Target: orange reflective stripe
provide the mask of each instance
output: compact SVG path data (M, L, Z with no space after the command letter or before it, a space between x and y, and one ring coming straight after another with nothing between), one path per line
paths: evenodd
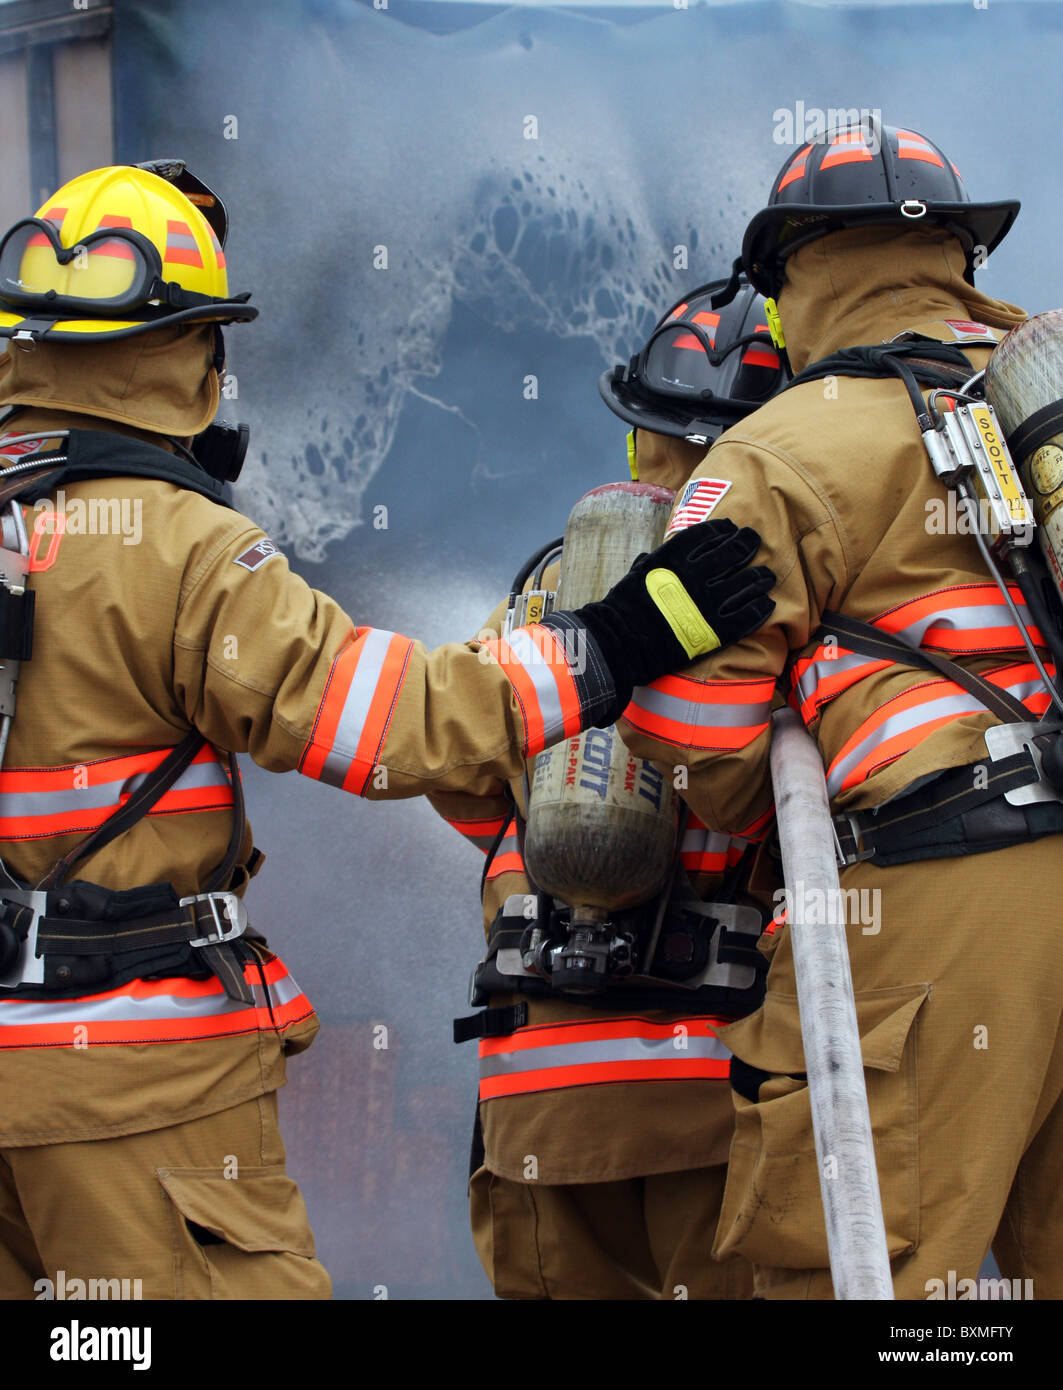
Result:
M865 143L864 132L860 129L845 131L834 138L831 143L831 147L821 161L819 169L827 169L836 165L852 162L870 162L873 156Z
M627 1082L672 1081L689 1079L726 1080L730 1073L730 1060L677 1057L666 1061L651 1061L576 1064L480 1079L479 1100L485 1101L509 1095L523 1094L582 1085Z
M167 223L167 241L164 257L164 263L181 263L197 268L203 268L202 255L190 226L183 221L169 219Z
M666 743L696 749L712 750L745 748L767 729L775 683L773 679L753 681L699 681L689 677L670 675L634 691L632 700L623 713L623 718L634 728Z
M495 855L491 861L486 874L486 881L490 881L505 873L526 873L525 865L520 851L517 830L515 825L510 828L500 843Z
M545 746L543 719L533 682L521 663L514 655L507 641L501 637L483 644L492 653L504 671L516 695L522 714L525 737L525 749L529 752L534 747L540 751Z
M914 132L898 129L898 157L902 159L915 160L929 163L941 168L945 167L942 159L923 137ZM958 172L953 165L953 169L959 178Z
M875 618L872 625L916 646L930 647L952 654L972 654L1021 648L1024 642L996 585L987 583L950 587L897 606ZM1024 599L1017 585L1009 584L1008 590L1029 629L1035 645L1044 646L1043 636L1029 619Z
M449 824L471 844L486 854L502 829L506 818L502 816L492 818L476 820L461 820L446 818Z
M281 960L274 958L262 964L245 964L243 977L254 992L255 1003L249 1006L229 999L218 980L196 981L176 977L150 981L136 980L108 992L71 1000L0 999L0 1049L52 1046L85 1047L185 1041L263 1031L280 1032L313 1014L313 1008Z
M945 724L969 715L991 715L986 706L956 683L941 678L920 682L887 701L859 725L832 761L827 772L827 788L832 797L869 777L872 772L904 755ZM1032 714L1041 714L1047 708L1049 697L1032 663L1017 662L989 671L984 678L1022 701ZM1052 676L1055 667L1046 662L1046 669Z
M353 630L351 639L333 661L308 743L299 762L300 773L362 795L379 760L393 711L402 687L413 646L408 639L385 630L361 627Z
M711 347L715 348L715 336L720 320L720 313L703 311L694 315L690 322L703 326ZM671 346L677 349L692 349L698 351L704 351L704 345L695 334L683 334L674 339Z
M754 365L766 367L772 370L779 370L781 363L777 352L767 344L763 347L754 344L744 350L741 361L745 365ZM754 327L754 332L767 334L771 332L766 324L759 324Z
M905 603L874 618L871 625L915 648L930 648L946 652L952 657L983 654L1022 648L1023 638L995 584L957 585ZM824 642L794 664L791 677L792 687L791 700L808 725L819 716L820 708L864 679L891 666L904 667L904 661L876 660ZM1025 603L1016 585L1008 588L1023 621L1029 621ZM1044 646L1041 632L1030 624L1031 637L1036 644Z
M577 734L582 730L582 710L575 679L569 664L566 652L557 635L552 629L533 624L524 630L543 656L546 668L555 681L557 704L559 708L562 733L566 738Z
M780 192L791 183L804 177L807 171L807 159L813 147L810 143L798 155L780 182L778 190Z
M775 815L775 807L773 802L769 809L756 818L749 826L737 832L738 838L749 841L758 842L765 838L773 826Z
M698 873L722 875L730 865L738 862L745 847L745 842L725 833L711 831L694 814L689 814L680 849L681 862L688 873Z
M525 735L524 754L528 757L542 751L560 738L578 734L582 727L582 706L568 654L554 631L537 623L513 630L508 641L504 638L492 639L481 644L495 659L511 684L521 710Z
M811 724L818 715L820 707L836 697L864 678L895 664L887 659L877 660L861 656L841 647L829 647L821 645L809 657L798 660L794 665L791 675L792 688L799 700L799 712L806 725Z
M163 762L172 750L164 749L143 754L127 755L52 768L8 769L0 773L0 840L26 840L94 830L127 801L139 784ZM232 807L234 799L228 769L213 746L205 745L175 784L149 809L148 816L191 813Z
M606 1020L584 1020L569 1024L532 1025L505 1037L480 1040L480 1100L581 1085L692 1079L722 1080L729 1075L730 1053L715 1035L720 1019L702 1016L665 1023L634 1017Z

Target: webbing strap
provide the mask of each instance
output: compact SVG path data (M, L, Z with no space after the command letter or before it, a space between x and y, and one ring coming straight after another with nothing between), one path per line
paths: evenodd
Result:
M850 616L828 610L822 614L822 623L812 640L821 642L826 635L843 638L847 647L858 654L937 672L966 690L1006 723L1026 722L1031 719L1031 711L1014 696L947 658L922 648L916 648L896 637Z
M453 1038L455 1043L488 1037L506 1036L525 1026L528 1019L528 1005L524 1003L513 1006L487 1008L474 1015L453 1020Z
M1021 462L1054 437L1063 432L1063 399L1059 399L1039 409L1007 437L1008 448L1016 461Z
M844 862L852 863L876 853L890 853L901 843L973 811L1013 790L1038 780L1038 770L1031 755L1025 750L1006 758L954 769L927 786L872 811L863 810L835 815L834 824Z
M48 889L58 885L76 863L101 849L141 820L187 769L206 741L198 730L192 729L152 774L147 777L132 795L95 830L78 842L66 855L59 859L36 885L37 889Z

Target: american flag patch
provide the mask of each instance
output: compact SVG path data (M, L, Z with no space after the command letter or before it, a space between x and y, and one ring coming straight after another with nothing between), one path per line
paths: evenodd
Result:
M975 321L957 320L944 320L945 324L952 330L955 338L959 340L980 339L990 339L995 341L992 331L987 325Z
M47 437L39 437L8 445L4 443L6 438L17 438L17 436L2 436L0 440L0 457L11 459L24 455L37 452L46 441Z
M702 478L688 482L680 495L677 506L668 525L665 535L666 539L677 531L706 520L729 489L732 483L727 480Z

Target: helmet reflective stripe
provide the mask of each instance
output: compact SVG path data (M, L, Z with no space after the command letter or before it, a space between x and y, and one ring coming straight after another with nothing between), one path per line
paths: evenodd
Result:
M781 371L781 360L778 353L774 348L767 345L763 347L752 345L744 350L741 360L743 364L750 365L762 366L774 371ZM770 330L767 324L757 324L753 332L770 334Z
M786 172L782 176L779 183L779 191L789 184L805 176L808 157L814 147L810 144L805 146Z
M716 330L719 326L720 318L720 313L702 311L694 315L690 322L705 326L706 334L713 350L716 346ZM687 334L676 338L672 341L671 346L677 349L687 349L703 352L705 347L699 338L692 334Z
M925 138L913 132L898 129L898 158L903 159L913 159L933 164L939 167L945 167L944 161L940 155ZM958 172L952 164L953 170L959 178Z
M167 220L167 241L163 259L164 263L180 263L203 269L204 264L202 255L189 226L181 221Z
M859 128L842 132L833 139L829 150L820 163L820 169L826 169L838 164L857 162L872 162L872 154L867 145L864 130Z

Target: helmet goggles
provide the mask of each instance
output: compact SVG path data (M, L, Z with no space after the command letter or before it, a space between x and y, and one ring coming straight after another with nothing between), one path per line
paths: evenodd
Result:
M28 307L44 313L63 312L94 317L127 318L141 310L140 317L152 317L152 309L158 309L160 318L177 309L192 309L224 302L214 297L188 290L164 277L159 251L146 236L128 227L103 227L81 238L73 247L64 247L54 222L34 217L16 223L0 240L0 302L14 309Z

